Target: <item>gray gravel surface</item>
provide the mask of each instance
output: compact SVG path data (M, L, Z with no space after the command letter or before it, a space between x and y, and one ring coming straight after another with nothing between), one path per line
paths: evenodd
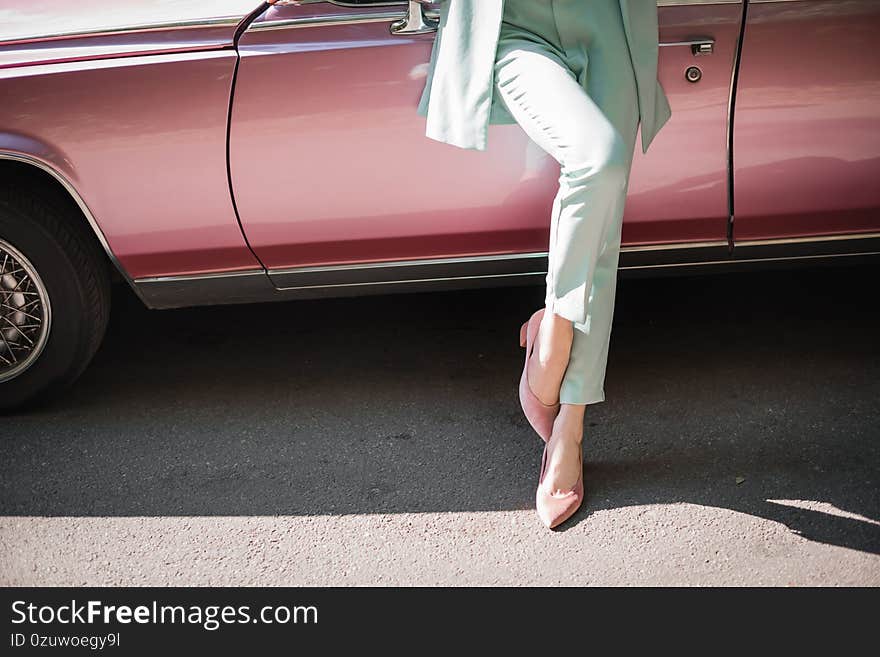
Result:
M531 287L157 311L146 311L125 287L116 288L109 335L83 378L61 399L0 419L0 585L316 585L347 584L880 585L880 323L875 268L862 266L678 278L621 280L603 403L589 407L586 418L584 507L558 532L544 529L532 508L542 444L521 415L515 390L522 365L517 328L543 300L543 289Z

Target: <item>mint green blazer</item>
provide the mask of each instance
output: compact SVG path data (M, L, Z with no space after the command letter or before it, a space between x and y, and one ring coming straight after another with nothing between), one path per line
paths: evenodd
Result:
M417 114L426 117L426 137L467 149L486 150L488 125L515 122L501 102L493 102L494 64L503 13L504 0L440 0L439 26L433 44L426 82L417 109ZM658 80L658 25L656 0L619 0L630 54L638 90L639 112L643 153L671 115L669 102Z

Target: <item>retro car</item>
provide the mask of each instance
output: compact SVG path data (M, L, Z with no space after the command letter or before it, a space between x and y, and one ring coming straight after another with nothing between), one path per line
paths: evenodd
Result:
M515 125L491 125L487 151L460 149L426 138L424 118L416 114L437 26L440 3L379 1L111 0L9 0L0 7L0 407L7 410L62 389L84 370L101 342L109 314L111 284L128 285L149 309L484 286L542 284L546 270L549 212L558 182L558 165ZM880 28L880 4L874 0L659 0L660 77L674 114L646 155L636 152L625 213L620 271L650 273L737 267L776 262L863 261L880 251L880 60L874 47Z

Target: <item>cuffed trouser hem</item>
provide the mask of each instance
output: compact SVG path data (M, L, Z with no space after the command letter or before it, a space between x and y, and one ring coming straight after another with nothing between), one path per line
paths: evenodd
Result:
M583 401L579 399L577 400L572 400L564 399L560 396L560 404L585 405L590 405L600 403L605 401L605 396L603 391L596 396L584 398L587 399Z

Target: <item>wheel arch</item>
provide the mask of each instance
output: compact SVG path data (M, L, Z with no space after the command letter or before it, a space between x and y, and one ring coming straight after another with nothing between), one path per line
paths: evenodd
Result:
M87 227L87 231L99 244L107 260L111 266L107 269L126 283L141 298L131 278L116 258L105 236L92 212L75 187L66 176L50 165L38 158L31 155L19 152L0 150L0 185L10 184L14 179L18 185L23 183L36 191L45 191L53 194L59 199L70 204L71 208L75 208Z

